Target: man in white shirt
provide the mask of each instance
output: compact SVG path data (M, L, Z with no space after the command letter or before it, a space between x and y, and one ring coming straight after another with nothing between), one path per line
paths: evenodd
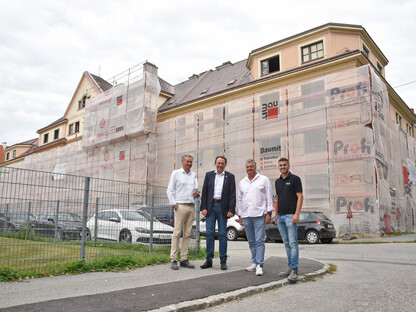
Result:
M167 194L170 204L173 205L174 211L174 228L171 249L171 269L175 270L179 269L177 262L180 236L183 228L183 236L180 266L192 269L196 268L188 260L188 251L193 221L195 220L195 198L199 197L197 177L195 173L191 171L193 161L193 157L190 155L184 155L182 158L182 168L173 171L171 174L167 190Z
M265 224L270 223L272 211L274 210L272 188L270 181L266 176L257 173L256 168L256 164L254 160L248 159L245 164L247 176L239 182L237 201L237 210L236 214L240 217L239 222L244 226L252 257L252 265L246 268L247 271L255 271L257 276L263 275L263 269L265 249L264 236L265 238Z

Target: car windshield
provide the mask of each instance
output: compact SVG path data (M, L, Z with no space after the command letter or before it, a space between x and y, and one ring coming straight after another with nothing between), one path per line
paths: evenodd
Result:
M315 212L316 215L322 220L330 221L331 220L322 213L320 212Z
M67 213L60 213L59 216L59 221L63 221L78 222L82 222L82 221L81 217L75 214Z
M16 221L27 221L28 215L28 213L20 212L11 212L7 213L7 217L11 219L9 220ZM34 215L30 214L29 215L29 220L36 220L36 218Z
M143 211L138 211L138 213L144 216L147 220L147 221L151 220L151 216L150 213ZM157 218L154 217L153 220L153 222L157 222L158 221Z
M144 212L139 212L132 210L121 210L120 213L123 217L125 220L132 221L149 221L148 217L147 219Z

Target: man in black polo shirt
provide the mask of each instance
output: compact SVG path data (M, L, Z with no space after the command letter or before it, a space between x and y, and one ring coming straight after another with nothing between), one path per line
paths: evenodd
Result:
M302 185L301 180L298 176L291 174L289 162L287 158L281 157L278 163L281 174L280 178L276 179L275 183L277 200L275 201L276 218L277 223L280 234L285 245L286 252L288 259L288 270L284 272L280 272L278 276L287 277L289 281L296 282L298 277L299 252L297 236L299 218L299 214L302 206L303 200Z

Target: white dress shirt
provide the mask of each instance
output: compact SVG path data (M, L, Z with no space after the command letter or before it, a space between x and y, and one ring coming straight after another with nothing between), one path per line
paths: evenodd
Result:
M221 171L223 172L220 174L216 171L215 170L216 175L215 173L214 193L214 199L221 199L222 192L224 180L225 175L225 171Z
M169 201L170 205L174 205L178 203L196 203L193 195L194 190L198 189L198 184L197 177L195 173L191 171L188 174L183 168L179 168L181 169L174 170L171 174L167 190L167 194Z
M255 177L250 181L247 176L240 181L238 189L236 214L243 218L252 217L258 217L262 216L268 212L274 211L273 204L273 196L271 183L267 177L258 173L257 173Z

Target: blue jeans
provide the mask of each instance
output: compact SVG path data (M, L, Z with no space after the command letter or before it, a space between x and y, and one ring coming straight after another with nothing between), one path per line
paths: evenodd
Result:
M277 223L279 231L285 247L288 260L288 266L293 269L298 270L299 259L298 236L298 223L293 223L292 219L294 215L292 214L286 214L288 215L278 216L278 223Z
M265 215L258 217L251 217L243 218L243 223L245 230L247 239L249 243L249 247L252 255L252 262L257 265L263 266L264 262L265 246Z
M206 260L211 262L214 257L215 231L215 225L216 221L218 222L219 242L219 249L220 259L221 263L226 262L227 258L227 240L226 233L227 219L223 217L221 203L219 202L217 203L213 202L210 213L206 218L206 249L207 255Z

